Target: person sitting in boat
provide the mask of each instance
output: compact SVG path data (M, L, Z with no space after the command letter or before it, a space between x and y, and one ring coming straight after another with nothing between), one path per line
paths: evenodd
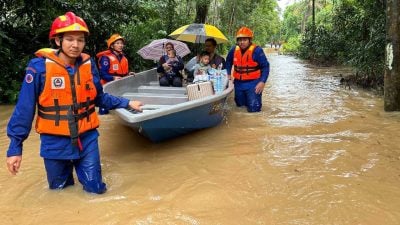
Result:
M204 51L200 53L200 59L199 63L195 64L192 70L194 71L194 78L193 82L195 83L201 81L207 81L209 80L208 75L209 77L209 73L212 68L209 63L210 61L210 54L206 51Z
M204 47L204 51L208 52L209 54L209 63L212 68L216 69L218 68L225 69L225 65L226 63L224 58L216 53L217 41L213 38L209 38L205 40ZM187 79L189 83L190 82L193 81L194 75L193 64L198 63L200 59L199 56L194 56L186 65L186 72L188 75Z
M176 51L174 50L169 50L167 56L168 56L168 60L166 62L170 67L165 69L165 74L168 78L169 79L173 79L174 76L176 76L176 74L174 70L173 69L174 67L178 67L179 61L179 60L176 55Z
M125 76L130 75L135 75L135 72L129 72L128 65L128 61L123 51L125 44L125 39L121 35L117 34L113 34L107 41L107 45L108 49L104 51L97 53L98 63L100 73L101 81L103 85L108 82L115 80L120 79ZM100 107L99 112L100 116L101 115L110 113L105 109Z
M160 59L159 65L157 68L157 72L160 73L161 77L160 76L159 82L160 86L167 86L182 87L182 75L180 71L184 68L183 60L177 55L175 50L171 48L167 50L167 55L162 56ZM173 46L172 43L167 43L166 46Z

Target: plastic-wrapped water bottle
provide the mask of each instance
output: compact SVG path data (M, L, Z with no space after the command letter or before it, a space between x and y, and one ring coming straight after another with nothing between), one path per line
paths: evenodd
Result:
M213 78L216 73L215 69L212 68L207 71L208 77L208 81L213 80Z
M217 70L216 85L217 87L216 92L219 93L223 91L224 89L223 85L224 85L223 79L222 75L223 76L221 71L222 69L222 64L223 63L219 64Z
M222 78L221 74L217 74L216 77L216 93L220 93L222 90Z

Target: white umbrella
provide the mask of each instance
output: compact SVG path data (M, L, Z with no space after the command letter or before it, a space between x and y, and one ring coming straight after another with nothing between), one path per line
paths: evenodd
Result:
M158 40L154 40L149 44L141 48L137 53L143 57L145 59L155 60L159 60L160 56L166 55L165 49L165 45L168 43L172 43L176 52L176 54L182 57L185 56L190 53L190 51L186 43L179 41L167 39L156 39Z

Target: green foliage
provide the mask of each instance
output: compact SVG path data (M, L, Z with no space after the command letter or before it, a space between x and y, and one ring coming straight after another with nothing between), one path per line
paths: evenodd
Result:
M0 14L0 63L3 67L0 73L0 103L14 103L17 99L21 83L25 74L24 70L29 60L34 57L34 52L41 48L49 47L48 35L52 21L58 16L70 11L83 18L89 27L90 32L84 51L93 56L97 53L107 48L106 41L113 33L121 33L127 41L125 52L129 60L130 69L137 72L155 66L154 62L142 59L136 52L152 40L162 38L167 38L169 33L181 26L195 22L196 18L205 19L206 23L214 24L230 39L230 43L218 46L219 53L224 54L235 42L234 34L239 27L245 25L251 27L255 34L255 42L263 44L273 37L278 37L279 23L276 8L276 0L188 0L184 1L172 0L84 0L47 0L43 1L35 0L11 0L0 2L1 9ZM192 49L201 48L200 44L188 44Z
M337 37L335 33L334 33L328 28L321 25L321 26L316 27L314 36L311 30L307 30L303 37L301 41L301 45L299 49L299 56L303 58L310 59L322 64L328 64L336 63L337 58L337 54L344 51L343 46L341 42Z
M288 54L292 54L296 55L298 52L299 47L300 49L300 45L301 35L297 35L299 36L291 36L285 44L284 42L283 49L283 53Z
M290 40L283 49L290 49L290 52L294 52L303 58L312 60L322 64L340 63L345 63L352 66L367 79L372 79L378 82L383 81L385 34L385 9L382 1L359 1L347 0L331 2L324 2L316 0L317 10L315 26L313 30L311 18L306 14L307 10L302 11L309 2L305 0L288 7L284 14L283 29L284 36ZM298 49L293 49L297 46L291 43L294 41L289 37L294 37L299 34L303 35ZM304 32L300 29L302 24L306 25Z
M286 41L287 41L292 37L297 37L300 33L301 35L301 27L304 9L305 9L304 5L300 2L291 5L287 7L285 11L283 16L282 27L281 26L282 32L282 39Z
M279 31L280 23L278 15L276 9L277 5L275 1L266 0L262 0L258 5L252 12L249 17L248 26L254 29L254 36L255 34L254 42L259 44L263 46L264 44L268 43L272 40L279 41L280 39L280 35Z
M341 56L341 60L348 62L351 65L355 66L360 73L374 78L379 80L383 79L385 35L385 13L383 3L369 1L365 2L360 2L344 1L336 8L333 23L334 31L342 42L346 49L346 53Z

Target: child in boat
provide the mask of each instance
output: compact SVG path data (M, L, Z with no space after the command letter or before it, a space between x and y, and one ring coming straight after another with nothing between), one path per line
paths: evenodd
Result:
M200 53L200 61L193 67L194 73L194 78L193 82L206 81L210 80L208 76L210 71L212 69L210 65L209 66L210 57L209 53L205 51L204 51Z
M169 65L169 68L165 69L165 75L169 78L167 79L172 79L173 77L177 75L173 69L174 67L178 67L179 60L176 55L176 51L174 50L169 50L167 54L168 58L169 59L165 62Z
M159 66L157 67L157 71L161 76L159 80L160 86L167 86L182 87L182 76L180 72L184 67L184 65L182 59L177 55L175 49L171 49L167 51L167 55L162 56Z

